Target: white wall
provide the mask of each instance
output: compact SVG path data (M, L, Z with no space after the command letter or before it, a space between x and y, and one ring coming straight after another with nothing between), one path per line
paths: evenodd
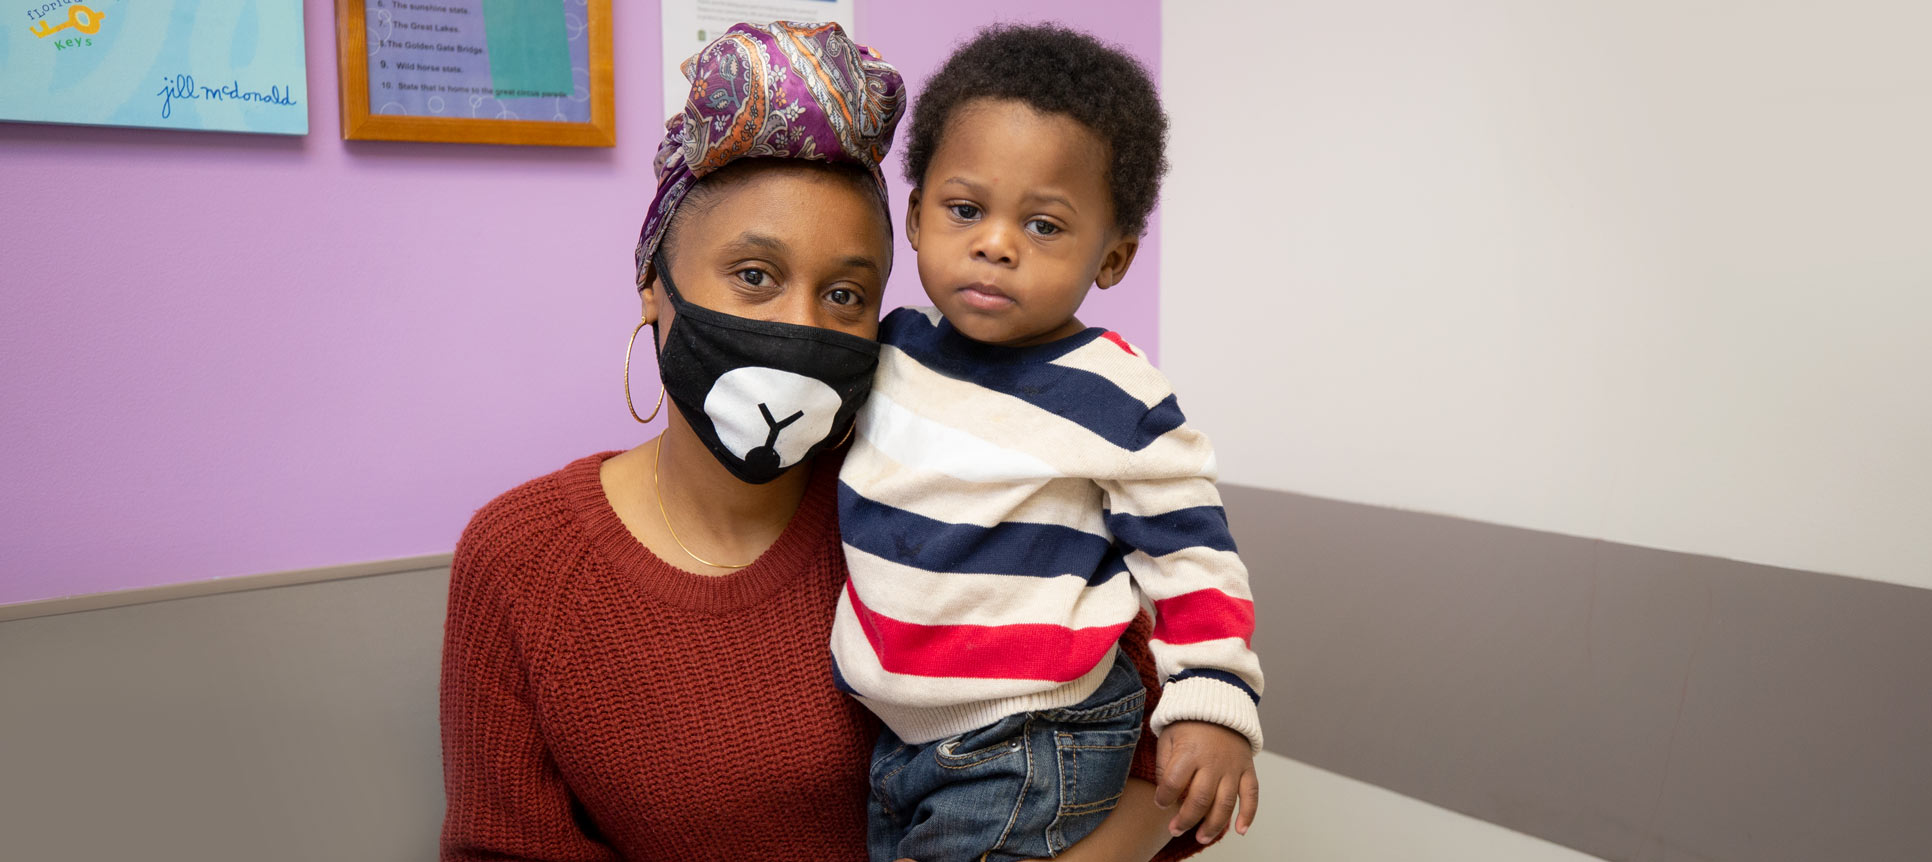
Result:
M1220 445L1224 481L1932 588L1932 47L1932 4L1917 0L1669 2L1171 0L1164 6L1164 93L1176 128L1164 207L1162 359L1189 413Z

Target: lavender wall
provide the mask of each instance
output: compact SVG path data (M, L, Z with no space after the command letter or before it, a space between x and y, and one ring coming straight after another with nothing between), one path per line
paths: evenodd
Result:
M626 416L618 388L620 352L636 314L629 261L663 113L655 80L659 47L654 4L616 3L619 148L591 151L338 141L332 3L309 0L307 12L311 136L290 138L0 124L0 356L0 604L220 577L447 551L472 510L498 492L592 450L631 446L649 434ZM1159 4L1153 0L997 0L969 4L872 1L861 10L860 35L905 70L915 91L956 39L989 20L1059 19L1124 44L1153 65L1159 61ZM1089 318L1154 348L1158 225L1128 281L1091 301ZM908 303L921 297L906 248L888 299Z

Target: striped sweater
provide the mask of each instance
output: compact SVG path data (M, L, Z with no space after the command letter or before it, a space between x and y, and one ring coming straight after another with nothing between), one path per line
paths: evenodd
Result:
M882 323L880 367L839 478L840 524L850 576L836 610L831 643L836 680L909 743L929 742L989 724L1014 713L1070 706L1092 694L1112 664L1115 640L1144 605L1157 620L1150 645L1164 689L1150 724L1156 733L1177 720L1203 720L1230 727L1261 746L1258 704L1264 680L1249 643L1254 619L1251 593L1213 482L1215 463L1209 442L1185 423L1166 379L1134 348L1114 333L1095 328L1049 344L1015 349L984 345L959 334L934 309L899 309Z

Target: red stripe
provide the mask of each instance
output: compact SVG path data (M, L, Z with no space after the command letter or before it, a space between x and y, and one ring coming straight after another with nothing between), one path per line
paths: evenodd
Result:
M1136 354L1131 345L1121 336L1117 333L1112 331L1104 331L1100 336L1112 342L1131 355Z
M923 625L896 620L867 609L848 581L846 592L859 623L883 669L894 673L930 677L1024 679L1069 682L1094 669L1129 624L1078 629L1049 624L977 625Z
M1253 601L1235 598L1215 589L1207 588L1155 602L1157 623L1152 637L1170 644L1188 644L1239 636L1245 644L1249 643L1254 627Z

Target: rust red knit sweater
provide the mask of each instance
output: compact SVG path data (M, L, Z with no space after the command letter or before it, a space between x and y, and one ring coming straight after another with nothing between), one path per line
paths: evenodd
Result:
M877 721L833 686L827 637L838 592L846 576L835 513L836 465L820 464L796 515L768 551L747 569L716 578L691 574L657 559L630 535L604 498L599 473L607 453L585 458L506 493L479 511L462 536L453 565L443 661L442 730L447 809L442 841L443 860L798 860L802 862L864 861L866 774ZM1147 675L1145 616L1129 632L1124 646ZM1133 774L1152 778L1152 735L1144 733ZM1159 857L1176 860L1200 849L1184 836Z

